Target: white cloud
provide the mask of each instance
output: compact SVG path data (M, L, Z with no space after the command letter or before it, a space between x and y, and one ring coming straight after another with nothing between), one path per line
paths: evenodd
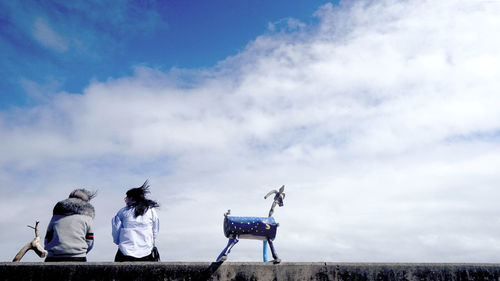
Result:
M268 30L272 32L280 31L281 32L302 30L303 29L307 26L306 24L297 19L291 18L284 18L286 19L281 19L277 21L268 23Z
M35 20L33 27L33 36L38 42L44 46L54 50L58 52L64 52L68 50L68 43L66 39L59 34L51 27L47 21L41 18Z
M222 62L215 69L183 73L200 79L191 87L179 86L177 69L167 73L139 67L135 76L93 83L80 95L56 94L50 104L0 114L0 132L2 136L0 180L4 186L14 186L21 192L11 195L1 211L16 210L18 218L0 216L2 230L29 223L38 217L47 221L53 204L76 186L98 187L96 228L97 244L89 260L112 260L114 251L109 232L109 221L121 205L124 191L150 177L154 197L161 202L162 235L159 242L164 260L213 260L227 243L221 231L222 215L229 207L235 215L266 215L271 202L261 199L269 190L285 184L287 196L284 207L276 210L276 219L281 223L275 245L284 261L364 261L493 262L500 247L498 214L496 186L500 179L496 170L500 163L500 98L496 94L499 84L500 41L493 36L500 27L496 6L464 1L386 1L370 3L360 2L325 6L316 13L321 23L314 29L259 37L241 53ZM256 241L241 241L231 253L230 260L259 260L260 246ZM3 243L3 261L12 258L17 247ZM11 241L12 232L3 232L0 241ZM30 232L16 227L15 233Z

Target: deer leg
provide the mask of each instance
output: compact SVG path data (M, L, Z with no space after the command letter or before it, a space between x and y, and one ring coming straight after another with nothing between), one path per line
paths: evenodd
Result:
M278 256L274 248L274 246L271 240L270 239L266 240L268 241L274 261L272 262L276 263L280 263L281 261Z
M263 262L267 262L268 261L268 257L267 246L268 243L265 239L263 242Z
M227 245L224 249L220 254L216 260L216 262L223 261L227 258L227 256L230 252L233 246L239 241L237 237L233 237L235 238L229 238L228 244Z

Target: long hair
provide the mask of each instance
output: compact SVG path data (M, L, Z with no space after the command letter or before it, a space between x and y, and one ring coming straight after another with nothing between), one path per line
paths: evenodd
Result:
M141 187L139 187L130 189L126 192L126 196L132 201L127 205L135 208L135 217L143 215L148 209L157 207L161 206L157 202L146 198L146 194L150 193L149 188L148 180L147 179Z

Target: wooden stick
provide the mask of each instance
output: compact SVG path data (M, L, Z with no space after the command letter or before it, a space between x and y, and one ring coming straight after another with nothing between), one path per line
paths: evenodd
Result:
M35 230L35 238L30 242L25 245L17 254L13 260L13 262L19 262L26 253L26 252L30 250L34 250L37 255L42 258L46 256L47 252L43 247L40 242L40 237L39 233L38 228L39 221L36 221L36 223L34 227L29 225L27 226Z

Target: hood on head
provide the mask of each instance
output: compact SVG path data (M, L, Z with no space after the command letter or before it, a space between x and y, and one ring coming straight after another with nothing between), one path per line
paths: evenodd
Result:
M85 215L94 218L95 214L94 207L89 203L83 200L76 198L68 198L57 203L53 211L53 215L62 215L66 216L78 214L81 215Z

